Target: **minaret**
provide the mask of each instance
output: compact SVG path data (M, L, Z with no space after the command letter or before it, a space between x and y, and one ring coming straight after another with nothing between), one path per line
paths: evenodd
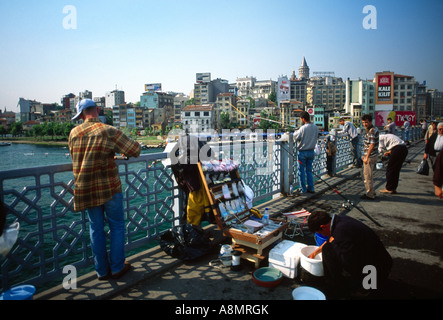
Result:
M303 60L301 66L299 68L299 78L302 79L309 79L309 68L306 62L305 57L303 57Z

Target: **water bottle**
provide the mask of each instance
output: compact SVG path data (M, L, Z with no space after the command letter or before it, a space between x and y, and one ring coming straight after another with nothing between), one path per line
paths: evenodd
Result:
M289 194L292 195L294 191L292 182L290 185Z
M265 210L263 218L263 224L266 225L269 223L269 213L268 208L265 208Z

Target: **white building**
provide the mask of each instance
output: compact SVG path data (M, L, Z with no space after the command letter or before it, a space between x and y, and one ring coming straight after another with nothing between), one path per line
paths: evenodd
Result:
M371 114L374 118L375 106L375 83L371 80L363 80L359 79L355 80L350 80L349 77L346 81L346 90L345 109L345 113L353 116L354 120L360 118L362 114Z
M125 95L124 91L114 90L115 91L108 92L106 93L105 98L105 107L107 108L111 108L116 105L120 105L125 104Z
M200 132L209 131L213 129L215 124L214 125L215 118L214 120L213 104L207 104L205 105L189 105L185 107L182 112L182 118L183 130L187 133L193 133Z

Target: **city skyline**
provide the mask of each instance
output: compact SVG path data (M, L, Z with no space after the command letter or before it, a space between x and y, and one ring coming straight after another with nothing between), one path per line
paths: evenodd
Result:
M16 112L19 97L47 103L59 103L62 97L71 92L77 95L86 90L92 91L94 97L102 96L116 88L125 91L126 102L137 102L144 91L144 85L148 83L162 83L163 91L174 91L189 94L194 86L196 73L211 72L212 79L219 78L234 82L237 78L252 76L259 80L277 80L280 75L291 76L293 70L298 77L298 68L305 57L312 73L318 71L333 71L337 77L356 79L373 79L376 72L387 71L413 76L419 83L426 81L428 88L443 91L443 67L441 61L443 23L440 18L443 2L438 0L412 1L380 1L342 0L334 2L326 0L311 1L287 0L268 1L262 0L223 1L214 3L200 0L126 1L77 1L63 2L52 0L41 2L20 0L0 3L0 108Z

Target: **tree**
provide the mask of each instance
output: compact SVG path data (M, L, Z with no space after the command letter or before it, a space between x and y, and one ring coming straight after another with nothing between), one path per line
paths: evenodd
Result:
M0 135L2 135L2 136L6 134L7 132L7 130L3 127L5 126L0 126Z
M274 102L276 105L277 103L277 97L275 92L271 92L268 97L268 100Z
M274 116L270 115L268 116L267 112L264 110L263 110L260 115L261 119L260 120L259 128L265 130L270 129L279 130L280 126L280 124L276 122L272 122L277 120L278 119ZM269 120L273 120L274 121L267 121ZM268 120L264 120L264 119L268 119Z
M229 117L229 112L221 112L220 117L220 124L222 129L229 129L230 120Z
M23 129L23 126L21 121L17 122L15 122L11 124L11 134L14 136L21 134Z

